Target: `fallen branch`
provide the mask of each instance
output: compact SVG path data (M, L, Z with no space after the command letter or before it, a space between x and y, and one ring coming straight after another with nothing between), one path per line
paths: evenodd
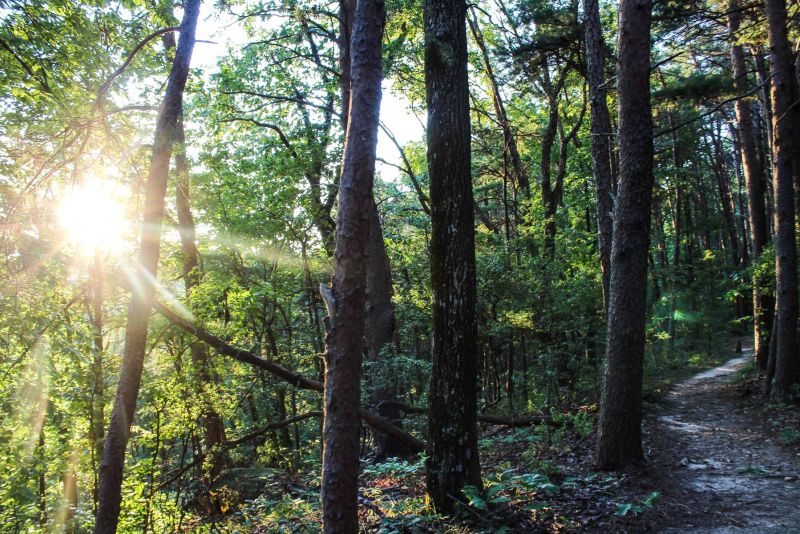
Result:
M260 357L250 352L234 347L200 327L183 318L159 301L153 300L153 307L173 324L196 337L213 348L219 353L244 363L263 369L293 385L299 388L321 392L325 389L322 383L305 377L300 374L289 370L271 361ZM389 421L361 407L359 412L363 421L374 428L393 437L405 445L413 452L423 452L427 444L399 428Z
M558 426L559 424L552 417L541 415L518 417L507 417L485 414L478 414L477 419L481 422L498 425L513 427L520 427L543 423L552 426ZM384 401L378 406L394 408L407 413L427 415L427 409L422 407L413 406L395 401Z
M188 320L181 317L161 302L153 300L153 308L173 324L207 344L221 354L264 370L301 389L323 392L324 386L321 382L310 379L250 352L232 346L216 336ZM408 447L411 452L423 452L426 448L426 443L399 428L390 421L362 407L359 411L361 419L371 427L393 437ZM515 427L544 423L551 425L557 424L548 416L534 416L515 418L506 418L492 415L478 414L478 420L485 423ZM427 414L426 409L396 403L391 404L408 413Z
M238 439L227 442L219 449L213 449L201 454L194 458L192 462L181 467L168 476L168 478L162 482L149 493L151 497L162 489L176 481L185 473L192 468L202 463L209 454L213 453L217 456L221 456L232 449L242 444L252 440L260 436L269 431L284 427L313 417L322 417L322 412L318 411L313 411L269 424L262 428L247 434Z
M159 301L153 300L153 307L174 325L191 334L213 348L219 353L241 362L261 368L299 388L323 392L324 387L322 383L305 377L300 374L289 370L271 361L260 357L248 351L236 348L191 322L183 318Z

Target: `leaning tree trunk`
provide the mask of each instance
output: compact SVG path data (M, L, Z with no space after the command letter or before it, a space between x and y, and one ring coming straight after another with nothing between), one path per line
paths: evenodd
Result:
M359 416L361 356L366 304L367 250L366 242L370 229L369 209L372 203L372 188L374 176L381 93L381 45L386 7L382 0L362 0L357 3L350 50L352 57L349 124L347 128L343 169L340 186L331 300L329 310L331 328L327 336L323 465L321 490L324 531L328 533L358 533Z
M641 429L641 402L647 291L647 271L653 178L653 159L652 120L649 96L651 0L621 0L619 10L619 33L617 71L619 107L619 179L614 216L605 377L598 434L597 465L599 469L619 469L642 458Z
M369 219L369 235L367 239L367 265L365 337L368 359L375 368L377 379L371 383L372 389L371 402L379 415L392 422L396 426L402 429L402 413L397 407L398 393L389 365L389 356L382 353L384 348L388 346L393 338L395 327L394 307L392 302L393 288L390 261L384 244L382 230L376 204L373 198L367 215ZM380 459L405 455L410 452L408 448L388 434L375 430L374 435L375 441L376 457Z
M184 125L181 117L178 122L176 136L175 164L177 181L175 185L176 195L176 207L183 260L182 272L187 300L191 303L191 293L200 281L198 250L196 244L196 229L191 209L189 181L189 169L186 154ZM209 400L203 398L202 423L206 447L209 451L223 444L226 440L224 421ZM211 366L207 346L196 340L191 343L190 349L193 364L197 369L197 376L201 385L213 385L216 381ZM216 458L210 470L212 478L218 474L223 462Z
M466 2L462 0L426 0L424 7L425 49L425 75L428 116L427 130L428 142L427 155L430 183L431 217L432 226L430 247L431 269L433 340L429 401L427 488L435 510L441 513L452 513L465 485L482 487L477 440L477 388L478 354L476 316L476 285L473 196L472 192L469 99L466 23Z
M116 531L122 498L121 491L125 452L135 411L143 367L149 317L155 288L154 284L160 252L160 242L170 159L176 134L176 127L182 107L183 93L188 75L200 5L200 0L186 0L180 30L181 34L163 102L157 120L150 170L146 185L142 233L137 262L131 274L136 280L128 309L123 361L112 416L107 432L100 469L99 503L95 526L95 533L112 533Z
M611 122L607 102L607 92L605 82L605 63L604 56L605 46L600 18L598 0L583 0L585 19L584 23L587 61L587 77L590 101L591 119L592 159L595 182L599 253L603 286L604 310L608 309L610 277L610 257L612 244L614 203L612 186L613 182L612 160L613 152Z
M797 155L794 145L798 116L796 103L797 95L797 86L787 32L786 0L765 0L771 56L770 69L772 80L773 177L774 181L776 234L775 238L777 315L775 384L772 390L775 397L781 400L789 400L792 386L797 383L800 376L800 363L798 359L797 332L798 307L797 270L793 176Z

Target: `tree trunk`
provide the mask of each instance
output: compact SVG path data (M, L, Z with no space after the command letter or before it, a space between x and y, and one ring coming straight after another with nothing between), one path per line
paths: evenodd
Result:
M93 475L93 485L92 489L93 505L95 513L97 508L99 495L98 480L98 465L102 456L105 431L105 387L103 325L104 320L103 311L103 294L104 276L101 251L95 250L92 275L93 279L91 312L92 323L94 362L93 363L93 386L91 412L91 425L89 433L91 444L91 452Z
M472 190L467 42L466 37L466 2L462 0L426 0L424 6L426 95L428 114L427 132L428 140L427 156L430 182L431 217L431 270L433 338L428 427L429 440L426 484L435 510L440 513L452 513L465 485L482 487L477 440L477 388L478 354L476 317L476 280L473 194Z
M619 8L619 33L617 71L618 78L620 167L614 219L605 378L598 433L597 467L601 469L618 469L643 458L641 439L641 402L647 291L647 268L653 180L653 159L652 120L649 95L651 2L647 0L621 0Z
M182 117L178 121L176 135L175 162L177 182L176 187L176 206L183 259L182 269L187 302L191 302L191 291L200 281L198 250L196 244L196 229L191 209L188 160L186 156L185 135ZM207 398L202 398L203 408L202 422L206 447L210 450L226 441L224 421ZM202 386L214 384L216 380L210 368L209 354L206 345L196 340L191 343L191 355L194 366L196 367L201 388L200 394L204 395ZM216 476L222 466L222 461L216 461L211 467L211 477Z
M516 139L513 133L500 92L499 87L485 42L477 20L473 12L473 17L468 20L473 37L480 50L486 74L491 86L491 95L497 118L502 130L504 143L503 149L506 156L510 161L514 179L517 188L523 190L528 197L530 193L529 180L521 160Z
M734 269L742 268L742 259L740 254L735 216L735 207L730 184L730 178L726 171L724 160L725 156L722 145L721 133L713 127L709 134L713 146L707 146L711 167L717 182L724 223L731 250L732 265Z
M613 180L612 163L613 150L611 122L607 102L607 92L605 84L605 62L604 55L605 47L600 18L598 0L583 0L585 18L584 22L587 62L587 77L590 101L591 119L592 159L595 182L599 253L603 287L604 310L608 310L610 275L610 258L612 242L614 201L612 187Z
M187 80L200 4L200 0L186 0L180 38L161 109L157 120L152 157L146 187L141 241L134 274L136 281L128 310L123 361L113 410L106 437L100 469L99 504L95 527L95 533L112 533L116 531L122 498L121 489L125 452L134 415L143 368L148 322L153 299L160 248L160 241L170 158L175 139L177 122L182 108L183 91Z
M555 188L552 183L552 152L558 129L559 114L558 109L558 94L561 88L560 82L554 89L551 82L546 60L543 64L543 84L547 93L548 103L548 120L547 125L542 135L540 169L542 193L542 199L545 211L544 246L545 251L551 258L555 256L556 221L558 200Z
M37 478L37 488L38 492L37 499L38 510L39 514L38 521L42 531L46 531L48 519L47 512L46 489L46 470L47 464L45 456L45 423L43 419L39 431L38 440L36 450L36 460L38 461Z
M357 5L354 21L350 51L352 56L350 109L340 190L331 296L329 307L331 329L327 336L323 465L321 490L324 532L329 533L358 533L358 497L361 353L365 319L367 270L367 242L370 226L369 209L374 201L372 197L381 94L381 46L386 8L382 0L361 0Z
M763 167L758 155L753 128L752 110L748 101L740 99L735 102L736 115L744 174L748 200L748 212L751 242L751 253L753 264L757 264L758 260L769 238L767 217L765 211L765 190L766 178ZM753 280L754 355L757 368L763 373L766 369L769 347L768 337L772 326L772 297L763 293L760 279L756 275ZM738 94L743 94L748 91L747 72L744 51L741 45L735 44L736 34L739 30L740 18L737 1L733 0L729 5L729 32L733 43L731 47L731 56L735 86Z
M393 287L390 261L385 247L379 215L373 194L371 204L367 213L369 220L369 234L367 240L367 269L365 337L368 361L386 370L388 366L380 364L382 350L393 338L395 326L394 309L392 301ZM351 57L349 37L352 33L353 15L355 11L355 3L351 0L341 0L339 13L341 34L339 43L341 76L340 81L340 88L342 100L342 129L347 130L350 109ZM391 405L399 399L393 382L387 382L386 373L382 373L381 383L375 384L371 400L379 415L391 421L402 429L402 414ZM403 444L385 433L377 431L374 434L377 458L384 458L403 455L409 452Z
M388 356L382 355L383 349L390 344L394 335L395 323L394 309L392 301L393 289L390 261L384 244L382 230L378 213L373 197L368 211L369 223L369 236L367 240L367 269L365 337L368 360L380 369L378 382L373 384L372 403L379 415L402 428L402 413L393 407L392 403L398 401L398 392L389 367ZM377 459L406 455L410 452L402 443L385 433L377 431L374 434Z
M786 401L790 399L792 386L797 383L800 376L800 363L798 359L797 334L798 303L796 246L793 179L796 154L794 144L798 115L795 103L797 99L797 88L787 30L786 0L765 0L771 56L770 69L772 80L773 115L772 120L776 235L775 239L777 311L775 384L772 391L775 398Z

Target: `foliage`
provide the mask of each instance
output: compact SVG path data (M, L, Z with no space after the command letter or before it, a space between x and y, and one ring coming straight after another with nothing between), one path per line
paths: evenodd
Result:
M636 503L630 503L630 502L619 504L615 513L615 515L622 516L624 517L630 513L634 515L639 514L649 509L653 508L654 503L660 496L659 492L656 491L651 493L645 498Z
M153 129L171 54L161 38L148 41L119 76L105 85L135 47L156 30L175 25L180 5L165 1L0 1L0 328L0 524L12 531L92 529L100 454L121 364L126 308L131 295L125 273L132 268ZM480 361L480 412L503 416L547 414L555 423L481 437L481 455L503 447L520 449L514 463L485 473L485 493L465 487L472 516L512 507L556 515L548 501L565 485L549 452L570 452L571 440L590 440L601 385L606 334L599 263L589 115L586 105L582 16L575 1L514 0L501 6L483 2L470 7L470 17L488 49L485 58L474 39L469 46ZM317 288L329 280L343 139L338 54L339 22L331 6L309 0L203 3L204 26L220 28L219 44L199 43L184 105L191 202L200 260L188 295L183 283L185 255L178 240L175 171L167 193L167 220L158 279L160 299L224 341L315 380L322 380L326 312ZM645 400L657 401L674 380L721 361L720 338L750 330L752 282L774 294L774 247L768 245L757 261L735 262L747 252L747 199L733 119L729 48L721 1L655 2L652 95L656 132L655 186L649 275ZM222 476L205 442L209 407L223 420L228 443L246 437L269 424L321 408L320 396L213 353L206 365L193 358L196 340L154 313L150 322L146 364L126 463L121 531L318 530L320 515L317 494L322 436L315 417L264 432L221 453L222 468L272 468L286 473L286 492L271 486L255 499L237 499L213 485ZM428 182L424 133L425 92L421 1L392 0L384 42L385 125L398 142L382 136L375 190L391 272L396 337L377 360L364 363L363 403L371 404L374 392L388 387L404 405L426 407L431 363L430 217L426 214ZM383 513L370 526L387 532L446 528L444 519L430 514L423 492L423 460L391 459L363 468L364 498ZM59 199L93 175L120 186L126 205L119 208L127 223L119 251L97 250L97 262L59 222ZM551 182L561 180L553 254L546 252L547 204L542 185L543 138L552 111L557 117L551 160ZM603 0L600 7L606 46L609 109L615 110L614 72L617 4ZM766 40L761 11L747 8L738 41L758 52ZM657 494L619 506L620 515L637 515L654 505ZM417 437L424 437L425 415L405 413L402 427ZM75 473L77 503L64 498L65 473ZM510 146L513 141L528 188L516 177ZM763 96L755 93L745 100L760 117ZM797 442L796 430L779 429L781 441ZM363 451L373 445L373 434L364 432ZM757 127L760 146L767 143L764 125Z

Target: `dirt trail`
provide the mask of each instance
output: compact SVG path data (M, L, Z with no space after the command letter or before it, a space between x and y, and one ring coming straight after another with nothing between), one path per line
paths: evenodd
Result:
M733 359L721 366L702 373L676 386L668 396L667 403L648 416L645 425L645 443L649 466L646 470L652 486L661 490L663 496L656 513L661 516L659 531L667 533L688 532L708 533L771 532L800 532L800 452L795 448L783 446L770 432L759 402L745 400L730 384L731 377L752 357L752 351L746 350L741 357Z

